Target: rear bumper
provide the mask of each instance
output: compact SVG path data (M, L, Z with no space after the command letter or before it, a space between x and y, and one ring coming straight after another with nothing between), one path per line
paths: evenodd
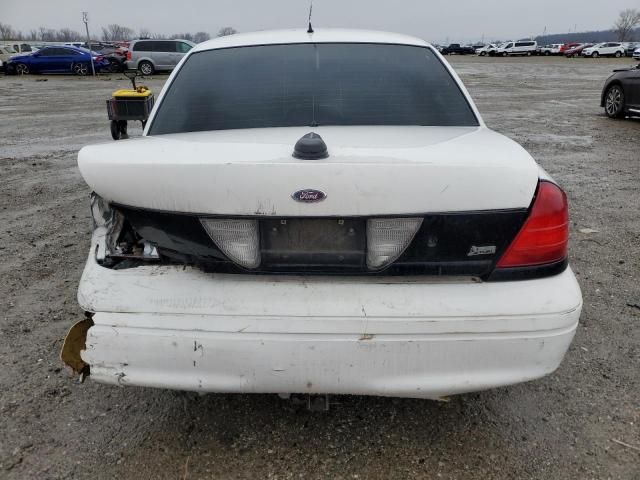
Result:
M196 269L152 266L126 270L108 270L96 264L91 253L82 278L78 296L83 309L95 312L82 357L91 367L91 377L99 382L212 392L307 393L359 394L432 398L521 382L543 376L557 369L575 333L582 304L580 289L570 269L546 279L512 282L486 283L456 279L435 281L425 278L272 277L268 276L206 274ZM99 248L100 238L95 236L92 252Z

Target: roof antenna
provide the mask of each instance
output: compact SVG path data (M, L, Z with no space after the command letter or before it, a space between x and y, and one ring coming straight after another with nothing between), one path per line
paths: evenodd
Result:
M307 33L311 34L314 33L314 32L311 21L312 15L313 4L313 0L311 0L310 3L309 15L308 22L308 28Z

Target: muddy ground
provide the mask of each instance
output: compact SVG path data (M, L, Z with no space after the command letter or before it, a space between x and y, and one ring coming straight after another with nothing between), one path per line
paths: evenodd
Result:
M110 140L104 102L112 90L128 85L120 75L97 79L65 77L0 77L0 442L0 478L302 478L434 478L639 479L640 470L640 120L607 120L599 106L600 88L613 67L633 63L629 61L551 58L509 59L451 57L489 125L522 143L569 192L572 217L571 261L583 289L585 304L576 339L559 371L540 381L452 398L449 403L407 399L336 397L329 413L313 413L270 395L197 395L158 390L104 386L88 381L81 385L69 376L57 358L67 327L83 317L74 297L90 241L89 192L76 169L76 152L84 144ZM167 77L157 77L147 83L158 92Z

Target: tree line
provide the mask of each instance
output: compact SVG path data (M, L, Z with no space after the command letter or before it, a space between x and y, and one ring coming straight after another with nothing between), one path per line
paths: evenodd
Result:
M14 29L11 25L0 22L0 40L40 41L45 42L68 42L84 40L86 36L78 31L69 28L55 29L41 27L24 32ZM201 31L193 33L188 32L178 33L167 35L151 31L147 29L140 29L137 33L134 29L118 24L111 24L105 27L101 27L102 34L99 40L106 41L127 41L136 38L171 39L179 38L191 41L195 43L200 43L210 39L211 35L207 32ZM223 27L218 31L217 36L224 36L234 34L238 32L232 27ZM95 35L91 35L93 40L98 40Z

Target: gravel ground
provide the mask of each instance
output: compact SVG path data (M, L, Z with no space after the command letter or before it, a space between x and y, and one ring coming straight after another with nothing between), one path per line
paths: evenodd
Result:
M507 388L454 397L447 403L407 399L335 397L330 412L316 413L270 395L197 395L159 390L102 386L90 381L79 385L62 367L57 355L68 326L83 317L74 297L89 245L88 190L76 169L76 152L82 145L110 139L103 101L114 90L128 84L120 75L96 79L64 77L0 77L0 257L0 361L0 478L266 478L395 478L640 479L640 333L640 215L640 120L607 120L598 105L601 85L612 69L631 61L548 58L492 58L450 57L490 126L522 143L567 190L572 207L571 259L586 300L576 339L559 371L541 380ZM157 92L167 77L156 77L146 83Z

